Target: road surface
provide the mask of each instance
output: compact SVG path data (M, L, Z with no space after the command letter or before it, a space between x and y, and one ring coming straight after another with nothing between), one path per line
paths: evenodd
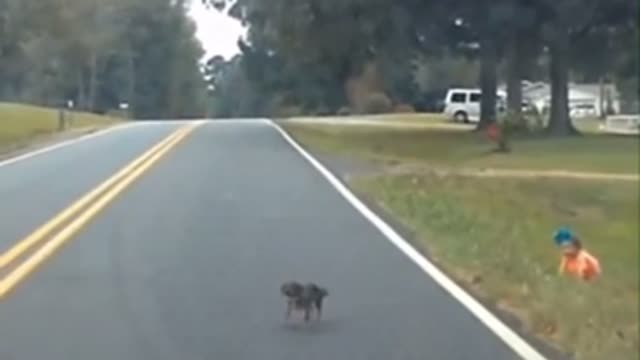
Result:
M278 132L264 122L212 122L202 125L138 179L74 237L0 301L0 360L117 360L131 359L168 360L243 359L304 360L476 359L509 360L518 358L512 350L405 256L351 206ZM180 126L173 122L137 125L121 129L0 168L0 241L4 251ZM315 281L329 288L324 321L306 326L283 322L284 302L278 291L280 283L288 280Z

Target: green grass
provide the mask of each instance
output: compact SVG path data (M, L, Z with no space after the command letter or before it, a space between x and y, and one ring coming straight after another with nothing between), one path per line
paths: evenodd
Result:
M45 137L57 132L58 122L58 115L57 110L48 108L10 103L0 103L0 149L4 149L10 147L24 144L39 138ZM82 128L107 126L116 123L119 119L87 113L78 112L74 112L71 128Z
M446 116L441 113L396 113L394 114L380 114L362 115L340 116L326 116L320 117L306 116L289 118L290 120L301 119L311 119L315 118L320 119L362 119L380 121L405 122L403 121L412 122L446 122Z
M638 359L638 218L638 187L636 183L592 182L560 180L481 179L449 176L422 175L393 177L361 178L354 181L355 188L370 195L418 233L417 246L426 249L449 272L472 288L475 293L520 316L529 330L575 353L577 360ZM586 248L599 258L603 267L603 276L592 285L556 275L560 256L551 239L553 230L564 223L574 227L584 239Z
M637 137L610 136L589 134L579 137L566 139L558 138L547 138L525 139L514 141L512 153L507 155L489 152L494 147L483 135L467 131L429 128L387 128L366 126L316 125L302 124L285 124L284 127L295 137L314 149L332 152L350 156L383 161L401 161L424 162L432 165L456 167L515 169L588 171L597 172L628 173L634 174L639 172L640 144Z

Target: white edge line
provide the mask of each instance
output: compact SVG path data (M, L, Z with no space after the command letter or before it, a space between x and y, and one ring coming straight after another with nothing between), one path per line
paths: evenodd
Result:
M319 171L340 194L384 235L388 240L398 248L451 295L465 307L507 345L525 360L548 360L523 339L513 330L507 326L492 313L442 272L411 245L353 194L340 180L323 165L311 155L277 124L271 120L263 121L276 129L293 148L299 152L315 169Z
M40 148L0 161L0 168L47 153L74 144L105 135L114 131L130 127L139 124L137 123L127 123L116 125L85 135L60 142L55 143L51 145Z

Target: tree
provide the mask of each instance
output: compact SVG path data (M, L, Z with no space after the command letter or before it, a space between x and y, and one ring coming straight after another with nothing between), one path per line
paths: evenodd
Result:
M537 0L536 6L543 19L547 20L544 25L546 42L549 48L551 60L550 69L550 76L552 93L550 118L547 130L552 135L569 135L577 133L571 122L569 115L568 96L568 84L570 76L572 45L591 33L601 27L613 28L621 26L627 26L634 21L637 28L637 2L626 0L587 0L568 0L560 2L549 0Z
M585 82L599 82L603 84L607 82L616 82L621 90L623 99L637 99L637 86L633 86L629 89L625 83L632 84L637 82L637 69L638 53L633 45L638 43L638 30L637 19L633 14L637 13L637 2L623 1L613 1L598 10L599 14L594 23L580 36L575 39L572 44L571 59L572 66L571 71L573 78Z
M136 115L147 117L174 117L201 114L204 107L205 88L198 62L203 52L195 36L195 30L185 11L186 2L174 0L44 0L34 1L0 0L0 95L3 101L16 101L57 106L72 98L79 108L102 112L117 108L120 102L129 102Z
M308 0L293 1L281 0L262 2L245 0L236 2L228 11L250 26L247 46L273 52L283 59L287 69L294 71L304 68L306 74L300 73L306 80L318 85L311 87L319 90L315 94L324 93L324 105L335 109L348 99L348 85L360 76L365 66L376 64L378 68L383 67L388 60L382 56L393 53L388 50L393 46L397 49L401 48L400 43L407 43L407 34L412 25L407 9L388 0L351 0L347 1L331 0L326 1ZM216 2L219 8L223 8L220 2ZM394 85L388 89L397 89Z
M574 132L568 114L568 82L571 74L588 73L604 73L604 68L612 68L607 73L630 90L637 82L637 76L632 75L637 59L635 52L616 45L629 38L637 38L637 23L632 20L637 4L629 0L568 0L559 2L548 0L432 0L428 1L414 0L393 1L335 0L276 0L268 2L253 0L239 0L232 3L222 0L203 0L243 21L248 26L249 34L243 55L262 61L246 61L249 81L264 89L277 90L278 96L304 105L309 109L329 104L333 108L348 100L353 104L353 89L371 88L369 92L384 92L397 102L411 100L419 91L415 83L416 73L421 74L420 87L425 88L425 72L433 79L438 73L441 78L463 59L471 64L481 61L479 82L483 92L480 128L496 120L496 93L501 60L507 59L508 108L515 118L520 118L522 100L521 83L526 72L542 79L539 68L549 58L548 75L552 86L551 117L547 130L554 134L570 134ZM586 49L605 43L616 52L615 60L608 65L593 55L588 61L571 62L581 49ZM442 66L447 70L415 68L416 60L437 64L449 56L459 61ZM279 83L265 80L255 74L264 73L276 58L275 73L287 80ZM443 85L467 81L448 76L452 80L440 81Z
M503 45L506 41L505 28L509 27L513 17L517 15L512 0L500 0L496 1L482 0L457 0L448 2L442 1L436 1L429 9L437 14L437 17L444 20L436 23L440 29L432 29L430 34L443 34L436 43L448 43L449 47L465 49L467 55L478 56L480 61L480 75L478 81L482 92L480 120L478 124L478 129L483 129L496 120L498 64L504 50ZM445 31L453 24L458 36L450 31Z
M531 67L534 59L538 58L542 50L542 42L540 36L540 26L542 20L532 3L528 0L514 0L510 4L513 15L507 21L506 25L509 30L506 39L507 83L507 110L510 117L517 122L523 121L522 114L522 105L523 101L522 86L523 77L527 69Z
M205 73L206 72L214 103L213 115L216 117L254 117L263 114L263 110L261 106L265 101L256 84L249 79L245 66L243 56L238 55L228 61L224 61L221 57L215 57L207 62Z

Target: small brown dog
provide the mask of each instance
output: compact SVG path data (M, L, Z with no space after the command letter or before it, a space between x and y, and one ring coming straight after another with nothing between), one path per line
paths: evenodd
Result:
M311 312L315 309L317 313L317 319L321 319L323 300L328 294L327 290L313 283L309 283L304 285L296 282L286 282L281 287L281 292L287 299L286 319L288 320L293 310L297 310L304 311L304 321L308 322L310 319Z

